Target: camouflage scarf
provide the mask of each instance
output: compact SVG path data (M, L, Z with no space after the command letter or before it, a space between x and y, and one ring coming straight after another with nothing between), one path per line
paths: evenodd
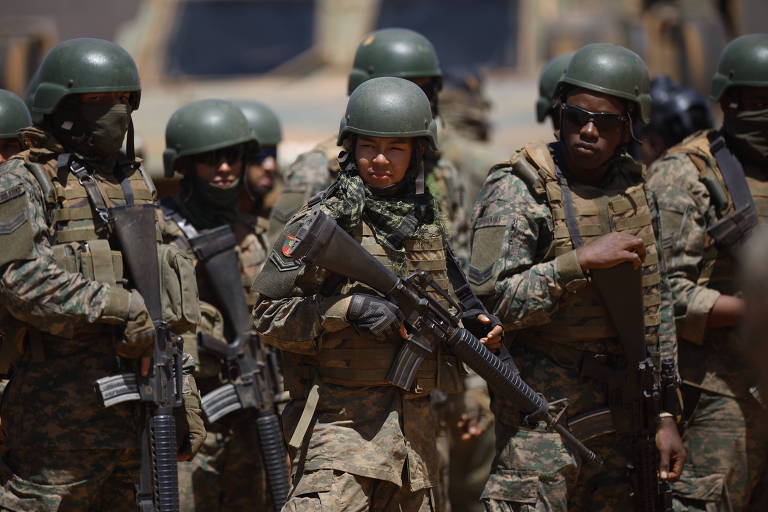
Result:
M439 210L429 189L420 203L417 199L414 173L409 170L406 176L404 186L391 196L378 195L360 179L354 158L345 154L339 158L341 169L337 177L337 187L334 197L339 201L329 201L327 205L332 215L343 229L349 232L364 221L371 229L377 241L388 249L399 252L403 252L403 242L409 238L428 238L443 235L444 230L437 214Z

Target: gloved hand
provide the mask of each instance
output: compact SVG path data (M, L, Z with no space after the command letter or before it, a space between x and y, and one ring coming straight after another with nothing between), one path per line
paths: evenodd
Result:
M381 341L393 338L399 334L402 323L406 318L396 305L385 299L377 296L365 294L353 294L346 315L346 320L360 330L368 332L373 335L376 340Z
M155 341L156 333L155 329L142 297L138 292L134 290L130 294L127 319L126 319L123 338L118 345L117 350L119 356L126 358L134 359L150 354Z

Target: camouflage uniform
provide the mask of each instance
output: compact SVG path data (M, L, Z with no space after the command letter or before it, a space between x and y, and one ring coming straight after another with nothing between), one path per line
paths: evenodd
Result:
M232 414L214 424L207 424L208 433L205 442L193 460L179 464L179 482L182 511L237 511L251 509L262 511L273 510L266 483L266 476L261 462L259 441L252 418L247 414ZM244 214L231 226L238 242L236 250L240 258L243 286L249 305L254 304L254 295L251 291L251 286L256 275L265 261L268 249L265 236L267 220ZM209 277L195 259L201 302L201 322L198 327L198 332L203 332L224 340L224 315L216 307L217 299L207 283ZM218 358L199 349L198 355L199 367L196 373L198 385L203 396L221 386L221 364ZM194 258L187 236L173 216L166 216L163 229L165 241L177 246ZM191 335L184 338L187 351L197 351L197 337Z
M743 510L766 467L767 439L760 426L766 419L764 412L748 390L756 381L743 358L744 341L736 328L706 328L707 315L720 294L739 295L740 291L736 281L735 262L727 250L718 249L707 230L719 217L732 213L733 203L709 144L707 130L693 135L671 149L650 168L648 186L657 194L662 218L663 245L670 272L670 280L675 300L678 334L681 339L680 364L690 416L686 421L684 437L690 457L680 481L673 486L680 501L679 506L691 510ZM768 211L768 185L764 169L746 165L746 179L762 223ZM716 185L728 202L719 216L715 212L715 200L706 182Z
M510 349L520 368L522 378L551 401L568 398L567 417L608 406L607 387L596 379L585 380L579 369L582 358L597 355L613 368L621 368L624 353L605 310L578 264L565 222L560 190L548 145L531 143L513 155L510 161L496 166L489 175L475 208L473 250L469 278L479 296L484 297L507 328L516 331ZM620 447L624 440L615 434L603 435L586 444L606 460L604 466L585 465L565 447L558 433L546 432L540 424L530 428L522 423L520 411L512 403L497 395L492 402L496 418L497 455L483 496L487 511L532 510L631 510L627 461ZM585 242L614 230L626 231L644 239L647 253L643 266L647 347L656 361L675 358L676 345L668 283L660 273L652 220L652 202L646 197L639 165L624 154L614 162L599 187L570 182L577 219Z
M403 342L396 328L385 335L361 326L348 310L346 299L372 301L376 306L365 311L381 323L396 327L401 320L381 315L382 307L397 309L364 284L343 279L322 268L290 257L289 247L310 212L320 210L331 217L387 268L401 275L420 270L431 273L438 285L451 293L445 237L436 202L428 190L421 190L423 167L417 163L408 169L395 194L379 195L374 186L363 183L354 158L343 159L335 184L309 203L286 225L281 242L276 244L254 286L259 296L253 315L256 329L265 342L281 350L285 381L292 398L283 415L283 426L295 450L292 494L284 510L366 510L430 512L437 510L433 491L438 482L435 437L437 428L429 393L436 388L448 393L460 391L462 379L456 359L441 351L423 361L408 392L392 385L386 376ZM363 134L376 137L410 137L419 148L436 150L436 129L427 95L413 83L399 78L385 77L365 81L351 94L338 139ZM433 299L449 308L448 301L434 292Z
M15 365L2 407L7 446L1 478L0 508L11 510L134 510L133 485L138 481L140 410L134 402L105 408L94 388L95 380L131 369L116 358L115 348L121 337L120 294L128 294L119 283L122 277L122 257L105 245L110 264L94 263L107 240L97 233L86 193L75 176L58 168L57 159L64 150L51 135L32 127L22 132L27 149L0 167L0 187L10 208L15 202L22 224L3 242L22 248L29 243L31 251L3 263L0 289L4 303L14 318L14 339L19 332L26 341L20 361ZM154 189L142 170L130 170L127 179L137 204L155 201ZM181 305L180 324L193 325L198 321L197 296L194 280L190 273L184 296L190 303ZM94 175L110 206L125 204L123 190L114 175ZM80 241L87 240L90 249L86 251Z
M346 322L338 304L338 300L361 285L349 285L328 291L328 273L317 268L287 268L278 243L256 284L292 277L297 273L294 296L273 297L262 294L254 311L255 325L265 342L282 350L286 385L293 397L282 415L286 437L293 437L312 385L317 385L318 400L306 437L299 431L300 448L294 460L294 490L285 510L304 510L316 501L334 511L333 499L350 506L349 510L358 510L352 504L365 505L366 496L371 493L372 504L379 500L385 504L406 492L410 504L404 510L423 512L435 510L432 489L437 485L437 458L434 436L437 426L429 396L432 385L425 383L418 393L407 393L384 382L384 377L399 342L380 343L359 334ZM363 225L356 235L368 250L385 262L387 255ZM295 234L305 217L305 212L294 217L284 230L285 235ZM369 362L367 370L358 370L361 376L355 376L355 366L361 364L351 353L353 349ZM403 266L417 265L418 253L414 254ZM430 257L429 251L422 251L422 257ZM383 506L373 510L391 510ZM442 371L450 375L451 368Z

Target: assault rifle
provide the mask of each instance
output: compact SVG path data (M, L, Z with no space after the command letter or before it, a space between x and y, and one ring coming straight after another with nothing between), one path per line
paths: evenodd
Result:
M235 251L236 241L234 234L228 225L200 233L190 240L191 247L206 270L211 286L225 316L234 341L229 343L204 333L198 333L199 344L205 349L223 359L228 383L206 394L202 399L202 406L209 422L214 423L224 416L240 409L250 411L253 415L261 447L261 453L275 510L280 511L288 498L289 480L281 426L276 411L275 395L280 392L280 378L276 360L250 328L250 320L241 278L238 256Z
M627 363L617 409L612 415L615 430L630 436L629 470L633 489L633 499L635 512L672 512L672 493L669 483L658 478L659 456L655 441L659 414L662 410L676 411L674 404L662 404L662 398L674 396L674 389L663 391L656 380L654 364L647 351L645 337L644 309L641 270L634 270L631 263L624 263L611 268L591 270L592 281L600 294L623 347ZM676 387L676 375L673 361L664 360L661 369L661 387Z
M96 384L106 407L125 402L137 400L144 404L144 422L141 434L141 464L139 481L136 490L136 501L139 512L179 512L176 427L173 409L183 405L182 343L180 337L173 335L163 320L160 290L160 276L157 253L155 209L154 205L136 205L111 208L109 214L113 220L112 226L120 243L134 287L142 296L155 326L156 333L151 367L146 375L142 375L140 368L134 373L122 374L99 379Z
M496 392L515 401L531 422L544 421L548 428L559 433L567 444L589 462L601 463L599 456L587 448L559 422L559 415L553 417L548 410L550 405L543 395L536 392L523 381L516 370L506 364L490 351L468 330L461 327L457 318L431 296L430 292L438 294L455 307L460 308L446 291L440 288L426 271L418 271L404 278L398 277L366 251L330 217L319 211L314 211L301 227L296 235L287 239L282 249L285 256L311 263L344 277L366 284L381 293L398 306L405 316L409 335L389 371L387 381L402 389L411 391L417 370L425 358L433 357L441 343L445 343L456 356L487 381L489 386Z

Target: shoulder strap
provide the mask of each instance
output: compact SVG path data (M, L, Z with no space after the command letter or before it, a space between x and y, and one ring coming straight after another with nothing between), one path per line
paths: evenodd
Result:
M165 217L178 225L188 242L193 239L199 236L198 230L180 213L180 209L175 199L171 196L167 196L160 200L160 207Z
M576 215L570 187L562 171L557 163L558 159L556 156L556 149L551 147L555 176L561 190L565 221L574 249L581 247L583 242L580 232Z
M61 153L57 160L57 169L67 169L77 178L79 183L84 187L89 200L104 228L110 225L112 221L112 217L103 194L95 179L85 166L72 157L71 153Z
M742 165L729 149L722 134L718 131L712 131L709 136L711 151L715 158L727 187L733 199L735 209L738 211L748 207L754 208L754 202L746 181Z
M733 201L734 212L708 228L708 233L720 247L727 248L739 243L758 223L757 211L751 193L747 184L743 168L738 160L729 149L721 132L715 131L709 133L710 147Z
M49 223L51 222L51 213L57 206L58 197L56 191L56 187L48 174L40 163L37 163L25 161L25 166L34 177L36 180L41 190L45 206L45 212L46 218Z

